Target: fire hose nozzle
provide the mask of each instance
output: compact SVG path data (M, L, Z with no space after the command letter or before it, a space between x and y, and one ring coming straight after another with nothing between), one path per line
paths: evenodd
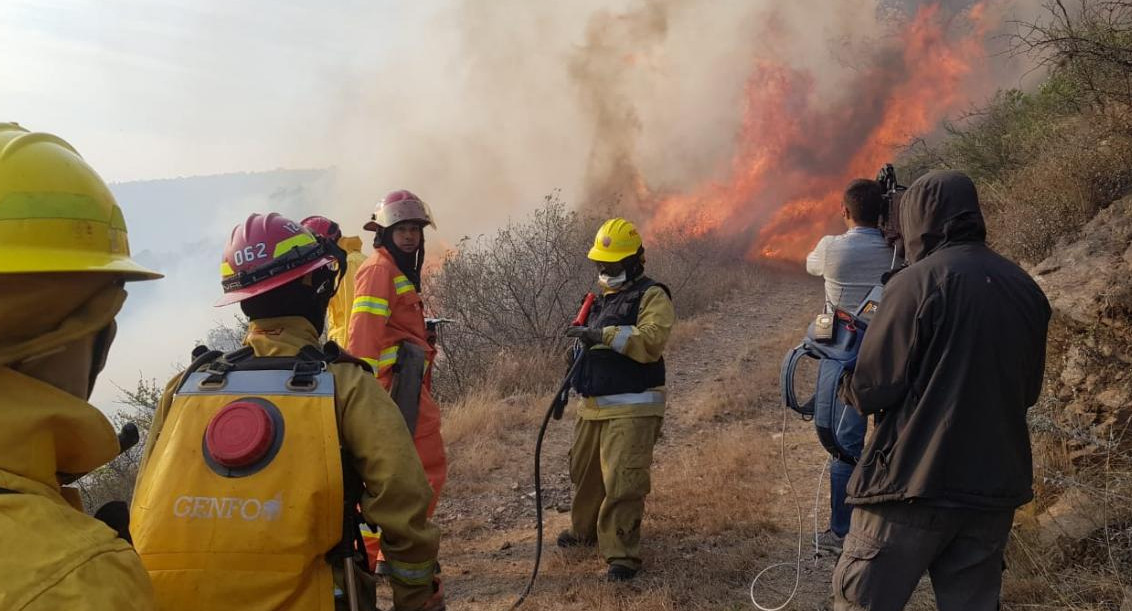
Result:
M586 295L575 319L571 322L571 326L584 326L595 299L595 294L589 291Z

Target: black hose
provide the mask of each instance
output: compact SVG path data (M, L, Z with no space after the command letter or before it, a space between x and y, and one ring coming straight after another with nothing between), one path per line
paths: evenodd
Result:
M551 418L560 419L566 402L572 381L585 353L582 349L575 358L547 411L538 430L535 447L534 478L537 529L536 534L536 544L534 565L527 585L510 609L517 609L526 599L530 593L537 577L541 561L542 546L544 535L541 475L541 455L543 441Z

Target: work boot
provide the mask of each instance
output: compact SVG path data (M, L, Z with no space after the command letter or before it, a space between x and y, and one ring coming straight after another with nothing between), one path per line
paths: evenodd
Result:
M637 574L638 570L625 566L617 564L610 564L607 571L607 581L616 582L628 581L634 579Z
M572 530L565 530L558 534L556 543L559 548L567 548L583 546L589 547L594 545L595 541L582 539L573 533Z
M844 537L838 536L831 530L827 530L815 536L815 543L818 550L830 553L838 557L841 555L843 549Z

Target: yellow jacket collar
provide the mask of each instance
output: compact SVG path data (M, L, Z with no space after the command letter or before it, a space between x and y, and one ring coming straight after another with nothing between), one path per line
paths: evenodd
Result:
M252 347L256 355L261 357L280 356L293 356L306 345L320 347L319 337L313 325L303 317L295 316L279 317L259 319L250 322L244 344Z
M91 471L113 459L118 454L118 443L115 431L105 416L89 403L43 382L0 365L0 449L0 487L49 496L62 495L56 473L80 474ZM74 497L67 497L74 504Z
M344 236L338 240L338 245L348 253L361 252L362 248L362 242L359 236Z

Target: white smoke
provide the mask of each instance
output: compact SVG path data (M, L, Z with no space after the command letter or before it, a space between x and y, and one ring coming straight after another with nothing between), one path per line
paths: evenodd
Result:
M240 186L206 178L177 182L118 185L135 249L168 274L166 280L133 286L107 373L95 394L100 402L112 400L115 384L131 387L139 375L165 379L213 323L227 319L209 305L219 292L216 270L228 230L250 213L276 209L292 215L327 214L356 234L383 192L406 187L426 198L437 217L439 242L454 245L462 236L488 232L539 204L543 195L559 187L565 200L579 205L630 196L636 179L668 192L726 178L744 112L745 89L756 58L770 58L813 75L817 91L833 99L844 95L857 76L860 50L891 31L890 13L908 10L919 2L882 0L716 0L581 0L559 3L522 0L437 0L411 3L182 0L61 0L51 3L11 0L0 5L0 35L22 53L0 60L0 92L24 124L69 138L95 167L114 179L236 172L282 167L328 168L325 174L251 176ZM987 0L1006 14L1039 0Z

